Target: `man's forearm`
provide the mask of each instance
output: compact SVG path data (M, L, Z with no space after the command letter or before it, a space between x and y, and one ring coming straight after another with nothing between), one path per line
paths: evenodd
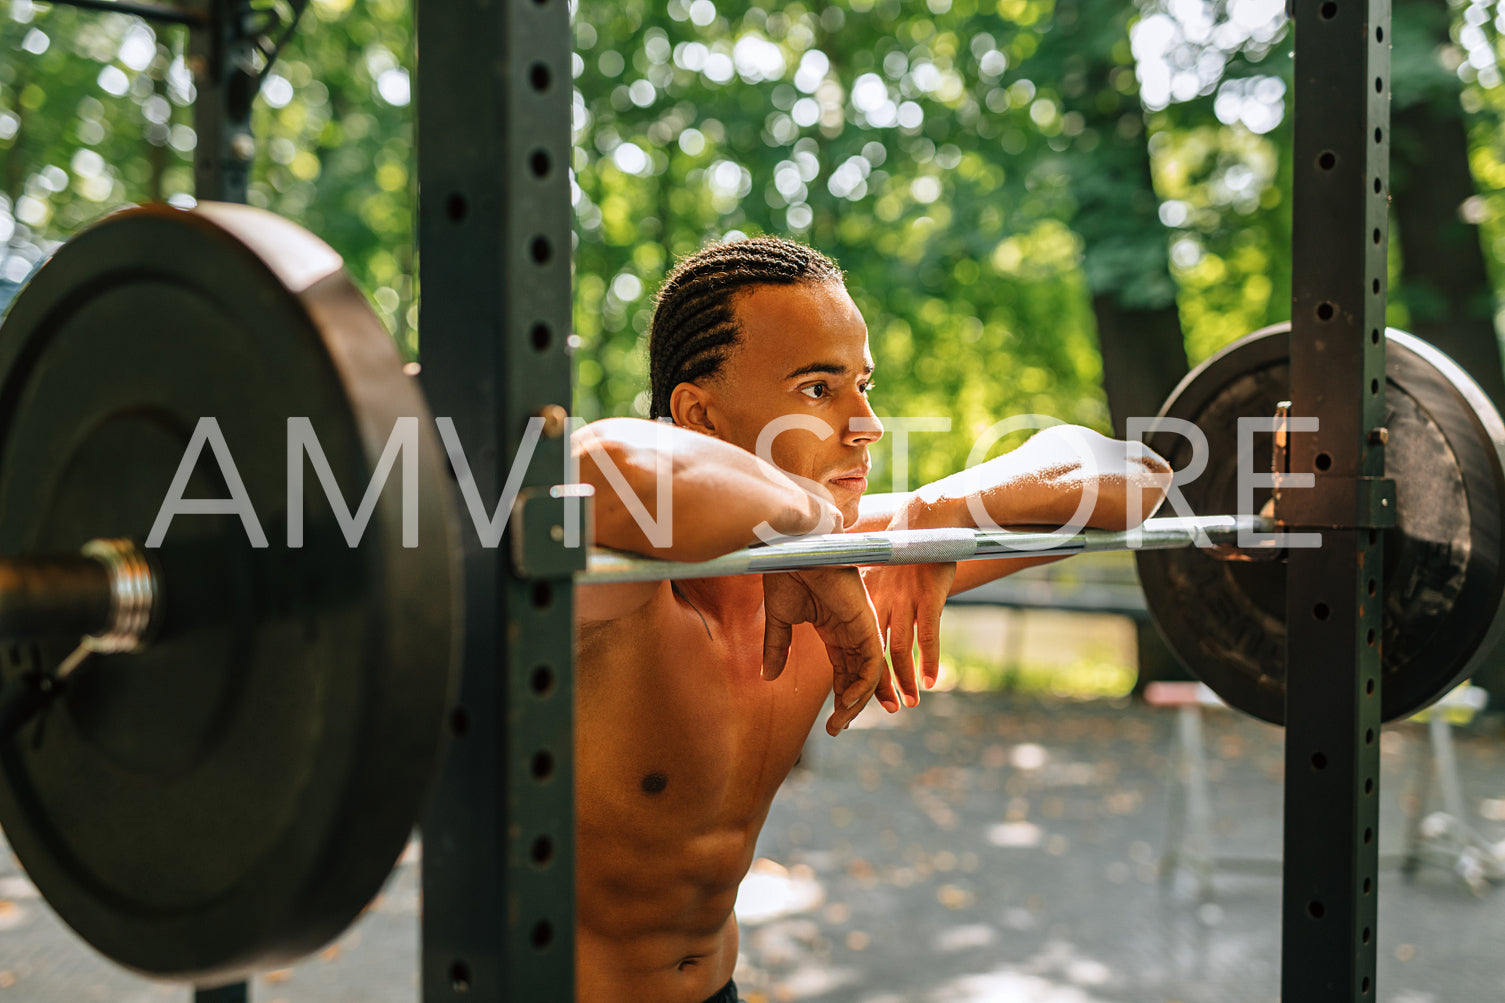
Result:
M907 501L890 525L903 517L912 528L980 525L1057 527L1072 524L1091 528L1122 529L1146 519L1161 502L1170 471L1161 459L1141 445L1109 439L1087 429L1064 427L1039 433L1016 450L921 488Z
M737 446L674 426L632 419L611 419L589 425L577 432L573 442L582 480L595 488L595 544L661 558L690 561L707 559L755 543L760 525L780 535L798 535L818 529L823 520L840 529L840 517L828 500L810 494L782 471Z

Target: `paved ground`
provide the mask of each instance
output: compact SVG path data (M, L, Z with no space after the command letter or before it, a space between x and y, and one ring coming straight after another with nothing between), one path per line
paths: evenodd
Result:
M836 741L817 736L803 765L776 801L739 908L745 930L739 980L750 1002L891 1003L1274 1003L1278 997L1279 874L1218 874L1211 902L1199 902L1186 875L1162 882L1156 867L1166 837L1168 760L1174 715L1118 702L1044 704L1003 694L933 694L917 713L868 717ZM1471 1003L1505 1000L1505 886L1474 894L1447 869L1429 866L1410 884L1392 870L1381 875L1379 1000L1388 1003ZM258 979L252 995L260 1003L415 1001L418 932L417 855L413 852L358 924L328 950L294 968ZM187 1000L185 989L154 985L115 969L61 927L6 853L0 853L0 1001ZM1280 846L1280 732L1229 712L1211 711L1205 720L1219 852L1273 858ZM1457 739L1470 824L1491 840L1505 836L1505 743L1494 730L1477 726ZM1382 847L1398 849L1406 821L1400 795L1407 758L1423 747L1425 732L1411 724L1386 731Z

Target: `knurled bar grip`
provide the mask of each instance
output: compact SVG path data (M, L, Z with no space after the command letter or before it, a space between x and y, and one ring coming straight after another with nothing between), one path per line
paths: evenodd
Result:
M1091 552L1137 549L1169 549L1190 546L1237 546L1241 534L1273 532L1274 522L1258 515L1156 518L1128 531L1086 530L1082 532L962 529L899 530L838 534L782 540L764 546L747 548L702 562L677 562L638 557L600 548L592 549L586 570L576 575L575 583L585 585L756 574L819 566L916 564L994 558L1056 557Z

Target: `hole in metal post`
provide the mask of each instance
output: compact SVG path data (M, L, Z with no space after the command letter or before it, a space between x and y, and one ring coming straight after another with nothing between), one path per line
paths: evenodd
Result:
M552 589L547 581L540 581L535 583L532 592L532 602L536 609L546 609L552 604Z
M1377 145L1383 142L1383 129L1377 126L1374 132L1374 140Z
M1383 42L1384 38L1384 32L1383 27L1376 26L1376 40L1379 42Z
M1376 194L1382 194L1383 186L1381 180L1377 175L1373 182L1373 189Z
M1328 619L1330 615L1330 608L1324 603L1318 602L1313 608L1313 615L1316 620L1320 621L1324 621Z
M468 203L464 195L459 193L451 193L446 200L445 205L446 216L452 222L458 223L464 220L468 213Z
M449 969L452 990L457 993L469 992L471 983L471 975L467 964L463 961L454 961Z
M1331 455L1324 452L1317 454L1314 460L1314 464L1319 471L1327 471L1331 466Z
M1373 779L1366 779L1364 787L1364 794L1369 795L1373 794L1374 784Z
M1310 917L1319 920L1323 918L1325 914L1325 908L1322 902L1315 900L1308 903L1307 911Z
M530 252L534 261L539 264L544 264L551 259L553 251L551 242L545 237L540 235L534 237L530 245Z
M1337 15L1337 4L1331 0L1323 3L1319 9L1320 16L1325 20L1331 20Z
M533 325L530 331L530 336L533 347L538 351L546 351L550 346L552 339L552 332L550 326L546 323L540 322Z
M540 920L531 930L530 938L534 947L541 950L547 947L552 943L554 934L552 925L546 920Z
M530 687L533 693L541 698L550 695L554 686L554 672L548 665L540 665L534 669L530 677Z
M1376 396L1378 395L1379 387L1379 383L1377 379L1372 379L1370 387L1371 395Z
M1324 301L1318 305L1315 312L1318 319L1322 321L1330 321L1333 317L1335 313L1335 305L1329 301Z
M1322 752L1317 752L1312 755L1311 760L1311 764L1314 770L1320 771L1326 768L1327 764L1327 758Z
M1377 345L1380 343L1380 334L1377 328L1371 330L1371 343Z
M530 856L534 864L540 867L546 867L552 860L554 851L553 840L546 835L537 837L533 842L530 851Z
M1371 679L1366 681L1366 696L1372 696L1374 693L1374 680Z
M1365 736L1365 745L1371 745L1374 743L1374 733L1373 729L1367 729Z
M1370 878L1366 878L1363 883L1363 891L1366 895L1370 893L1372 888L1372 883Z
M529 156L529 166L535 177L542 178L547 176L552 168L551 159L547 151L538 148Z
M1376 77L1375 82L1375 87L1376 93L1383 93L1383 81L1381 77Z
M1379 278L1372 279L1372 292L1377 295L1380 291L1381 284Z
M1319 168L1325 171L1331 171L1336 165L1336 155L1331 151L1323 151L1317 159L1317 164Z
M546 750L540 750L533 755L530 764L531 773L535 780L542 782L546 781L552 777L555 765L552 754Z
M1368 579L1366 588L1368 596L1375 596L1377 589L1377 583L1375 578Z
M1381 243L1382 237L1382 232L1378 227L1372 230L1372 242L1377 245Z
M535 63L529 69L529 81L534 90L540 92L547 90L551 81L551 75L548 67L541 63Z
M1363 842L1367 845L1373 842L1373 830L1370 828L1366 828L1364 834Z
M457 736L464 735L468 730L469 724L468 715L464 708L460 707L455 707L451 713L450 718L450 727L451 733Z

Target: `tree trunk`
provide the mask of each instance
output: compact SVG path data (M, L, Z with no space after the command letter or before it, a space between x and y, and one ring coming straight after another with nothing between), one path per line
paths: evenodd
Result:
M1407 61L1407 72L1395 74L1392 121L1391 193L1395 233L1403 263L1398 295L1410 312L1409 329L1453 357L1478 383L1499 409L1505 406L1505 379L1494 321L1494 297L1477 226L1469 209L1477 192L1469 163L1469 136L1460 101L1461 87L1457 73L1439 57L1455 50L1449 37L1453 14L1445 0L1410 0L1395 7L1394 32L1396 50L1433 54L1431 59ZM1498 646L1472 680L1489 692L1492 707L1505 703L1505 649Z
M1115 433L1125 436L1129 417L1153 417L1188 368L1174 281L1169 269L1168 237L1159 217L1159 201L1154 190L1142 108L1135 88L1124 85L1133 79L1133 66L1119 61L1126 58L1129 19L1137 15L1134 7L1101 0L1057 0L1055 23L1043 42L1068 71L1062 87L1064 109L1082 116L1083 126L1067 162L1076 209L1070 224L1083 242L1083 262L1098 330L1105 393ZM1135 692L1155 679L1188 678L1150 623L1136 620L1139 669Z
M1499 408L1505 405L1505 379L1494 321L1494 297L1476 223L1465 218L1476 191L1468 160L1468 137L1456 100L1446 115L1426 101L1393 111L1392 130L1396 140L1392 173L1393 212L1403 261L1400 296L1410 312L1410 330L1443 350L1469 372Z
M1178 311L1174 303L1162 307L1146 308L1127 307L1113 293L1101 293L1093 297L1093 308L1098 330L1103 366L1104 388L1115 431L1120 436L1126 435L1128 417L1153 417L1188 369Z

